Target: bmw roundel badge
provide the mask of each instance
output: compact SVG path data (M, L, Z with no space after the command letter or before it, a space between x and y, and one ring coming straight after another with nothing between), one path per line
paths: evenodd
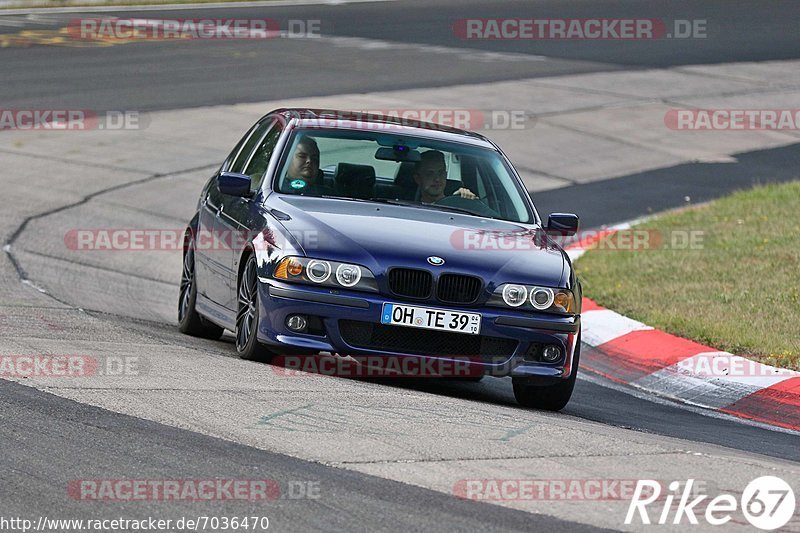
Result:
M437 256L431 256L427 258L427 262L432 265L435 266L439 266L443 265L446 261L442 258Z

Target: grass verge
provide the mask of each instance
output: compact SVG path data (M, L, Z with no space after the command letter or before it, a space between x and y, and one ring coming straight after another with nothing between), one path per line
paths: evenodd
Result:
M800 181L785 184L769 185L735 193L711 203L661 215L637 226L627 235L607 238L577 260L576 267L586 296L622 314L673 334L772 365L800 370Z

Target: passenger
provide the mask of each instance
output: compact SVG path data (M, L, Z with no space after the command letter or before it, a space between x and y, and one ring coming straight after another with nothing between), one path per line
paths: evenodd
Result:
M436 150L429 150L421 154L420 161L416 162L414 173L414 179L419 188L418 195L418 199L423 203L434 203L445 197L444 193L447 182L447 169L444 154ZM453 196L459 196L462 198L474 200L479 197L468 189L462 187L453 193Z

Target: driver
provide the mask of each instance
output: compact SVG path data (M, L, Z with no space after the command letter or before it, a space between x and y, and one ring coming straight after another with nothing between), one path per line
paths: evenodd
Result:
M414 171L414 179L419 188L418 194L420 202L428 204L434 203L445 197L444 193L447 180L447 169L444 154L436 150L429 150L421 154L420 160L416 163ZM452 195L471 200L477 199L479 197L467 188L460 188Z
M287 180L300 180L304 181L310 185L314 185L318 178L319 173L320 153L318 146L315 140L308 136L303 136L299 141L291 158L287 172Z

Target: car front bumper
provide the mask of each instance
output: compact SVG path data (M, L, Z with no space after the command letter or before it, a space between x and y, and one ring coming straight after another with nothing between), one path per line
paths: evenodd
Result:
M441 360L451 357L443 354L431 355L415 351L359 346L347 342L340 327L341 319L379 325L384 302L453 310L482 314L480 336L514 340L518 343L511 353L493 354L490 358L469 356L469 364L484 374L525 378L544 384L568 378L572 374L573 361L580 330L580 316L570 317L519 312L492 307L464 307L404 302L380 294L350 291L333 291L305 285L280 283L272 279L260 278L259 285L260 322L258 328L258 340L280 353L282 347L291 351L324 351L345 355L394 357L406 355ZM294 313L319 317L324 325L324 335L293 332L286 326L286 318ZM555 363L546 363L526 354L535 347L554 343L562 349L563 357ZM410 327L394 326L409 330L407 335L428 331ZM462 333L450 333L450 335L467 335Z

